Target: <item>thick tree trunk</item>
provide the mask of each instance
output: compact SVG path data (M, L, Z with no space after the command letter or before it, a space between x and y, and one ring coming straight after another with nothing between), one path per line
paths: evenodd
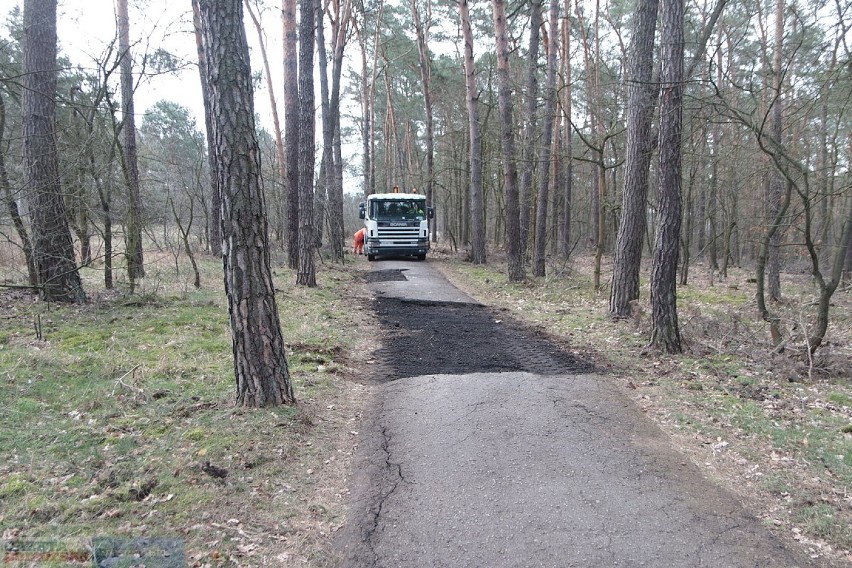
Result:
M681 137L682 125L684 26L684 0L662 0L662 33L661 37L662 93L660 108L660 185L659 223L655 243L651 282L652 325L650 345L668 353L682 353L682 347L677 314L676 289L681 221Z
M267 221L260 179L260 149L256 139L249 53L242 21L242 5L240 0L199 0L207 66L207 80L210 86L214 149L222 196L225 286L228 298L236 381L236 401L238 405L259 407L295 403L276 303L270 264Z
M508 258L508 281L513 282L524 281L525 270L521 245L517 171L514 132L513 110L507 29L505 6L505 0L492 0L495 28L497 59L498 102L500 117L500 125L505 195L506 235Z
M117 0L117 24L119 35L119 48L121 60L121 98L123 147L123 170L128 190L128 210L126 244L127 270L132 289L136 280L145 276L142 240L142 206L139 181L134 102L133 95L134 89L132 73L132 60L130 50L128 9L127 0Z
M315 160L315 137L314 133L315 103L313 74L314 59L315 23L314 0L301 0L300 8L299 49L299 142L298 164L299 186L298 216L299 214L297 284L312 287L316 286L314 255L315 242L313 209Z
M296 20L297 0L282 0L282 8L284 72L284 109L286 154L287 236L288 266L292 269L298 269L299 265L299 164L300 132L299 123L299 94L298 73L297 24Z
M550 181L554 115L556 107L556 85L557 65L559 0L550 0L549 16L550 20L550 28L547 49L547 75L544 96L545 101L539 162L539 185L536 214L536 232L533 274L540 277L545 276L546 242L546 235L548 207L548 192Z
M74 258L73 244L63 201L56 144L55 122L57 74L56 0L25 0L24 8L22 89L23 93L21 104L25 177L32 219L33 255L42 297L45 301L68 302L86 302L86 297Z
M471 260L473 264L486 264L486 239L484 217L484 206L482 190L482 137L479 116L479 95L476 84L475 63L473 52L473 37L470 20L468 0L459 0L459 8L464 44L464 61L470 142L469 154L470 158L470 213L471 235Z
M649 170L653 151L653 142L651 136L651 124L659 88L652 83L654 40L659 0L641 0L633 16L633 36L628 56L627 83L628 87L626 168L621 214L617 236L609 308L609 315L614 318L628 318L631 314L631 301L638 299L643 237L645 233Z

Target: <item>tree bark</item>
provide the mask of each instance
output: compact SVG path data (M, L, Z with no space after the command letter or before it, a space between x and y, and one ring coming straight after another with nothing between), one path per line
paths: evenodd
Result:
M609 308L609 313L612 318L622 319L631 316L631 301L639 299L640 290L640 273L643 239L645 231L649 171L653 150L651 125L659 87L652 82L654 41L659 0L641 0L633 16L633 37L628 56L627 151L621 213L615 249Z
M537 123L538 90L538 76L537 72L540 46L540 30L542 23L542 10L543 0L529 0L530 16L530 32L528 54L528 63L526 81L526 113L523 140L523 159L519 194L520 200L520 242L521 254L525 259L528 247L532 212L534 167L538 140L536 131Z
M268 228L260 177L260 150L255 133L254 110L248 47L244 30L241 0L199 0L207 69L207 80L210 86L215 158L222 196L225 286L228 299L236 382L236 403L241 406L261 407L295 403L280 324L271 272L268 244Z
M559 0L550 0L549 16L550 20L550 27L547 50L547 75L544 96L545 103L542 129L541 148L539 160L539 187L536 214L536 229L535 250L533 270L534 276L545 277L546 241L546 234L548 207L548 192L550 181L554 115L556 107L556 85L557 65Z
M505 195L506 235L508 258L508 281L513 282L523 281L525 277L525 270L521 245L517 171L513 119L513 110L505 4L505 0L492 0L495 28L497 59L498 98Z
M372 115L372 83L368 76L369 69L367 63L366 41L361 30L357 30L361 55L361 94L362 128L363 180L363 193L365 197L374 193L374 183L372 174L372 137L371 133L373 128Z
M426 184L425 191L427 207L433 207L434 147L434 130L431 73L431 61L428 50L428 25L431 19L431 8L428 0L427 1L427 26L421 20L416 0L410 0L417 41L421 82L423 91L426 126ZM432 242L437 242L436 224L433 218L429 220L431 238Z
M650 345L668 353L682 353L682 346L678 322L676 295L681 219L681 142L683 86L684 22L684 0L662 0L662 32L661 36L662 92L660 107L660 185L659 222L654 251L651 280L652 326Z
M770 129L772 137L779 146L783 145L782 140L782 90L783 84L782 67L785 0L776 0L775 27L775 42L772 67L774 95L771 108ZM777 302L781 300L781 284L780 280L781 264L780 246L783 228L779 226L771 234L769 245L768 270L769 268L768 287L771 301ZM769 183L769 218L776 218L780 221L784 218L776 215L781 206L782 196L784 192L784 180L781 172L773 170Z
M321 0L315 0L316 30L316 38L320 85L320 100L322 135L321 173L319 177L322 189L318 194L322 195L324 199L316 199L317 203L329 203L334 192L334 156L333 152L334 134L333 122L330 112L330 99L328 77L328 61L325 43L323 13ZM334 262L343 262L343 238L342 231L336 235L330 235L330 247L331 257ZM318 233L322 232L323 217L318 210L315 215Z
M299 219L297 284L312 287L316 286L314 255L315 244L313 207L315 162L315 134L314 130L315 114L315 101L313 76L315 31L314 0L301 0L300 9L299 44L299 139L298 167L299 183L298 215Z
M142 240L142 206L139 181L134 102L133 96L134 90L129 34L129 21L127 0L117 0L117 26L119 34L119 48L121 60L121 87L122 131L124 142L122 147L123 169L128 190L128 211L126 245L127 270L132 290L136 280L145 276Z
M332 48L332 77L329 107L333 138L332 181L331 192L329 196L329 215L331 239L340 245L339 261L343 263L344 253L343 175L342 139L340 125L340 89L347 32L351 18L351 0L344 0L341 8L339 0L334 1L336 19L333 23L334 34Z
M469 128L470 146L469 150L470 162L470 212L471 234L471 260L473 264L486 264L486 241L482 187L482 136L479 115L479 94L477 89L475 63L473 52L473 37L470 20L468 0L459 0L459 8L464 44L464 62Z
M42 298L47 301L81 303L87 301L75 261L73 246L61 189L55 130L57 73L56 0L25 0L24 7L22 90L23 94L21 103L25 176L32 218L33 253Z
M565 16L563 32L563 44L564 54L562 61L564 68L562 112L564 116L564 158L562 174L562 204L559 225L559 253L562 258L568 260L571 250L571 224L573 187L572 100L571 51L570 47L571 37L570 0L565 0Z
M288 266L292 269L299 269L299 167L300 130L299 125L299 99L297 33L296 13L298 0L282 0L282 12L284 72L284 108L286 156L287 236Z

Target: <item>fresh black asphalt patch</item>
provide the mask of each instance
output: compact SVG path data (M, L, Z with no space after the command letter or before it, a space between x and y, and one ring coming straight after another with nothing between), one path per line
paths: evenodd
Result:
M564 348L540 331L529 327L499 312L477 304L407 300L392 298L375 298L372 306L384 331L381 348L375 353L377 363L371 376L375 382L385 382L413 376L438 374L463 374L483 372L527 372L545 376L589 373L595 370L591 363Z

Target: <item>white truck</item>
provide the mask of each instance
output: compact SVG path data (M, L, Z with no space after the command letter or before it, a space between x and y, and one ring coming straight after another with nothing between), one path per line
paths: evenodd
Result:
M364 246L368 260L373 261L379 255L400 256L414 256L423 261L430 247L428 220L434 217L434 209L426 207L426 199L424 195L399 193L381 193L368 195L366 203L359 203L359 216L364 222L366 232Z

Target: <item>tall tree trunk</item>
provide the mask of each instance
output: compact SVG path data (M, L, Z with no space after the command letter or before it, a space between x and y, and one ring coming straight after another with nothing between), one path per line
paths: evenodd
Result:
M639 298L642 245L645 229L649 171L653 150L651 124L659 88L652 83L654 40L659 0L640 0L633 16L633 29L632 40L628 56L627 149L622 206L615 251L609 308L609 315L614 318L628 318L631 314L630 302Z
M210 169L211 189L210 209L212 218L207 235L211 253L217 257L222 257L221 206L220 190L217 185L218 177L214 155L212 132L212 118L210 114L210 97L209 88L206 81L207 64L203 48L200 15L199 0L192 0L194 30L195 34L201 83L202 99L205 111L205 129L206 133L208 165Z
M426 186L425 191L427 207L433 207L434 148L434 137L433 108L431 86L431 60L428 50L428 26L431 22L431 9L430 0L426 0L427 21L425 26L421 20L416 0L411 0L411 7L417 39L420 72L423 91L426 125ZM431 238L433 243L437 241L436 221L429 220Z
M329 216L331 239L340 246L339 261L342 262L344 258L344 246L343 183L343 170L342 141L340 125L340 86L343 67L344 52L348 28L351 18L351 0L344 0L341 8L339 0L334 1L336 19L333 23L334 37L332 47L332 80L329 107L333 137L332 182L329 198Z
M549 16L550 20L550 28L547 49L547 75L544 96L545 102L539 162L539 187L536 214L536 229L535 250L533 272L535 276L545 277L546 236L548 205L548 193L550 178L554 117L557 97L556 88L558 37L558 26L559 0L550 0Z
M297 47L296 16L298 0L282 0L283 53L284 59L284 109L287 177L286 175L288 264L291 269L298 269L299 265L299 156L300 140L298 64L299 56Z
M96 182L101 210L103 226L104 264L104 285L106 289L110 290L114 288L113 277L113 235L112 226L113 222L111 209L112 189L114 181L112 174L108 174L106 181L101 181L99 175ZM114 144L110 146L106 165L108 172L112 172L115 159L116 149ZM90 158L92 170L92 176L98 175L94 170L94 155L92 151Z
M774 83L774 96L771 108L770 129L772 137L779 146L783 146L782 137L782 89L783 85L782 66L785 0L776 0L775 27L775 41L772 71ZM781 300L781 284L780 280L781 264L781 257L780 246L783 228L779 227L773 231L770 240L768 266L769 272L768 285L770 300L777 302ZM769 181L769 218L776 218L781 204L784 182L781 172L774 170Z
M321 201L317 195L317 203L323 202L328 203L334 190L333 186L334 168L333 144L334 132L332 118L330 114L330 100L328 78L328 63L324 32L324 20L321 0L314 0L317 24L316 29L316 38L320 85L320 99L322 135L321 173L320 178L322 190L318 193L324 197ZM333 262L343 262L343 235L342 234L330 236L331 245L330 250ZM318 233L322 231L322 215L315 215Z
M591 130L594 134L593 141L585 141L595 157L595 168L592 173L592 185L594 189L592 196L591 219L592 232L591 241L595 246L595 257L593 273L593 284L596 291L600 290L601 286L602 259L605 245L606 228L606 179L605 156L606 147L605 132L601 111L602 95L600 80L600 68L602 64L600 53L600 0L596 1L594 28L595 40L594 59L592 55L592 45L587 33L580 0L576 0L575 8L583 41L584 59L587 78L587 88L591 98L588 111Z
M572 103L571 48L571 37L570 0L565 0L565 16L563 32L563 45L564 53L562 60L564 68L562 112L564 117L564 152L562 196L562 209L560 213L559 232L559 253L562 258L567 260L571 251L571 225L573 182L573 158Z
M681 219L681 152L684 36L684 0L662 0L662 18L661 51L662 73L661 79L662 95L660 106L660 186L659 223L655 243L651 280L652 327L650 345L668 353L681 353L682 349L677 310L676 295Z
M47 301L81 303L87 301L75 261L73 245L61 189L55 130L57 70L56 0L25 0L23 20L22 119L25 178L32 220L33 254L42 298Z
M145 276L142 240L142 206L139 181L134 102L133 96L134 88L132 73L132 61L130 49L128 7L127 0L117 0L117 24L119 35L119 46L121 61L121 96L123 147L123 169L128 190L128 211L126 244L127 270L132 290L136 280Z
M505 4L505 0L492 0L495 29L497 57L498 102L500 118L500 127L505 195L506 235L508 258L508 281L513 282L524 281L525 271L521 242L518 191L518 183L513 120L513 108Z
M369 69L367 63L366 40L358 27L358 35L361 57L361 94L362 128L363 180L363 192L365 197L374 193L374 182L371 175L372 169L372 138L371 133L373 128L372 115L372 83L368 76Z
M316 286L314 255L315 241L313 208L315 161L315 139L314 132L315 108L314 83L313 79L314 65L315 21L314 0L301 0L300 7L299 46L299 140L298 168L299 182L299 215L297 284L312 287Z
M526 258L532 215L534 167L538 142L536 129L537 125L538 87L538 65L540 45L540 30L542 23L542 12L543 0L529 0L530 16L530 32L528 54L528 63L526 79L526 112L523 139L523 156L520 189L520 244L522 257Z
M464 44L464 60L470 143L470 206L471 240L471 261L475 264L486 264L486 242L482 180L482 137L479 116L479 95L476 84L475 63L473 52L473 37L470 20L468 0L459 0L459 8Z
M229 307L229 318L232 335L236 385L236 401L238 405L259 407L295 403L272 279L268 242L268 227L260 175L260 150L255 133L254 110L248 47L243 25L241 0L199 0L212 110L214 149L222 197L225 284Z
M282 180L282 184L286 186L287 172L285 147L281 129L275 93L274 84L269 63L264 33L258 16L252 8L251 4L253 0L245 0L245 8L249 15L255 28L258 38L258 42L261 58L263 65L269 99L275 143L276 156L278 164L278 170Z
M708 203L709 238L708 247L708 266L711 272L719 272L718 254L719 246L718 242L719 236L719 211L721 201L719 197L720 187L719 181L721 158L722 132L720 124L714 123L711 127L711 141L712 155L711 176ZM721 84L723 76L722 62L721 31L717 44L716 67L717 65L716 76L717 84Z
M19 211L18 204L14 197L5 164L5 156L2 145L5 135L5 119L6 115L4 98L0 89L0 186L2 190L7 212L12 221L21 244L21 248L24 254L28 275L28 282L30 286L38 286L38 273L34 259L31 241Z

